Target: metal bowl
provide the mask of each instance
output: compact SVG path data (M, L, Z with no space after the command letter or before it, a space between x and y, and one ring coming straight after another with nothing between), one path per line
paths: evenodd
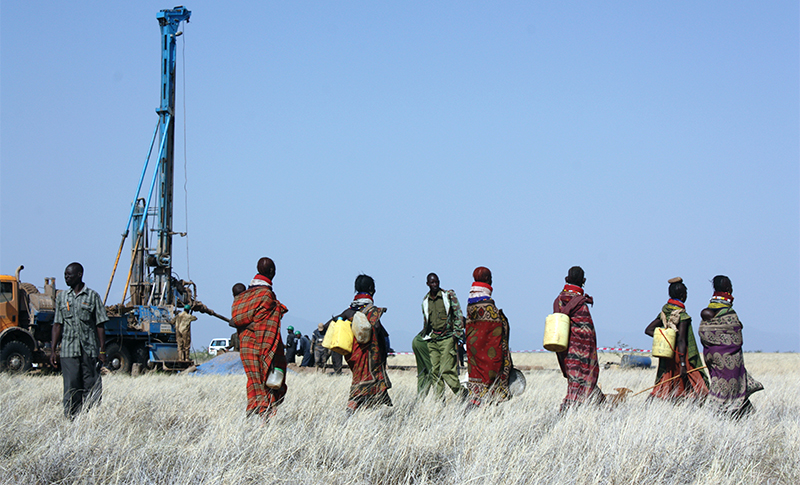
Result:
M518 396L524 393L526 386L526 379L522 372L516 368L512 368L509 375L509 390L512 396Z

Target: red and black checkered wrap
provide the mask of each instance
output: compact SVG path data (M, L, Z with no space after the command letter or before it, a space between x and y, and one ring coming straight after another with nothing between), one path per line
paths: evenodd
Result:
M280 334L280 322L282 315L288 311L285 306L278 301L270 288L265 286L255 286L235 297L232 307L232 325L239 329L240 354L247 379L247 412L268 415L274 414L274 409L282 400L287 390L285 381L280 389L271 389L266 386L267 377L272 366L286 369L286 362L283 345Z
M352 380L347 408L354 411L358 408L385 404L391 407L392 403L387 391L392 387L387 372L386 356L381 350L381 340L385 339L386 334L379 319L387 309L379 307L371 306L362 310L372 327L370 341L361 344L353 337L353 351L345 357L352 373Z

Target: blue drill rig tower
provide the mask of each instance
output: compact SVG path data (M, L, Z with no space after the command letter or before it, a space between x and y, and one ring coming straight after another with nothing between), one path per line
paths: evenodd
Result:
M179 29L182 23L188 21L192 13L182 6L160 11L157 16L161 32L161 63L160 105L157 109L158 121L143 168L105 298L107 298L127 236L132 235L131 263L121 304L108 307L111 320L106 325L107 354L110 369L128 371L134 362L170 370L179 370L190 366L193 362L179 359L174 322L175 310L190 304L192 310L209 314L225 320L196 299L196 288L194 284L177 278L173 273L172 243L173 235L187 235L173 232L174 140L175 129L176 57L176 38L183 34ZM142 197L142 188L156 145L157 153L148 194ZM125 299L130 289L130 300Z

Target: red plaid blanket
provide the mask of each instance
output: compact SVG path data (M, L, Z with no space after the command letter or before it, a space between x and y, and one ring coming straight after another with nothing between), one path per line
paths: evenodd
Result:
M286 391L285 383L280 389L274 390L266 387L266 382L269 371L273 365L286 369L286 362L280 332L280 321L287 308L277 300L271 288L264 286L255 286L235 297L232 307L231 325L239 329L240 347L240 354L247 378L247 412L270 415L274 413L274 407L280 403Z

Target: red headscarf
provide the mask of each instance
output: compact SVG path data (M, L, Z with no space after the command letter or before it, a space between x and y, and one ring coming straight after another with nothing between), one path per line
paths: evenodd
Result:
M478 282L489 283L491 276L491 271L485 267L481 266L476 268L473 272L473 279Z

